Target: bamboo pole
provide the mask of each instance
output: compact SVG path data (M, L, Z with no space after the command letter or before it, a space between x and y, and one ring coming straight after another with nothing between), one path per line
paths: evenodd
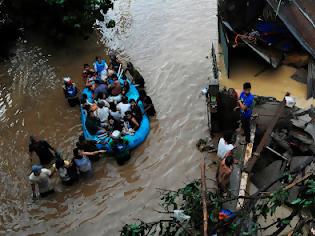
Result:
M206 236L208 235L207 230L208 232L208 213L207 209L206 192L206 188L205 171L205 159L206 158L202 157L201 164L201 194L203 209L203 224L204 236Z

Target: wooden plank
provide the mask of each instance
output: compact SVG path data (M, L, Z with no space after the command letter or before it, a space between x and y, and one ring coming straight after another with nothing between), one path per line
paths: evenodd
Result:
M273 119L270 123L261 140L257 148L255 153L254 153L252 158L250 158L250 159L245 166L245 168L246 172L250 173L251 172L253 167L258 159L260 155L260 154L264 148L268 143L270 139L271 134L273 130L273 129L284 110L286 103L285 99L283 99L278 108Z
M315 89L314 87L315 71L315 67L313 59L312 61L311 59L308 65L308 69L307 82L307 99L308 99L315 96L314 89Z
M308 77L309 75L311 82L312 80L312 97L315 98L315 64L314 60L310 60L308 67L309 67L308 70Z
M246 149L244 155L243 166L246 166L247 163L250 159L252 155L253 145L255 137L256 129L256 124L255 121L253 125L252 123L251 136L251 143L247 144ZM241 177L239 191L238 197L245 197L248 181L249 174L243 171L241 173ZM244 198L239 198L237 202L236 209L238 210L242 208L244 204Z

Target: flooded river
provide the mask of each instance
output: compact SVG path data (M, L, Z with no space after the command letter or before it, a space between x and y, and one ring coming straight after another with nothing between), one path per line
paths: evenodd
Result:
M211 41L216 42L216 0L200 0L196 2L185 0L178 1L162 0L151 1L139 0L116 0L114 9L107 17L114 18L118 25L114 30L105 30L100 22L98 36L91 36L89 40L73 40L61 48L35 36L25 36L25 40L18 40L16 54L0 65L0 153L0 235L57 235L119 235L119 231L123 225L137 218L148 220L156 218L151 209L158 209L159 196L157 188L173 189L199 176L199 162L201 155L195 147L196 140L207 135L204 100L200 95L200 90L207 82L210 71L209 53ZM122 56L132 61L145 78L148 93L152 98L158 113L151 123L151 132L147 140L132 153L132 158L125 166L119 167L114 160L102 160L94 164L94 178L87 180L83 180L72 187L66 188L57 183L55 195L47 199L33 202L31 198L31 190L27 179L31 165L28 153L28 135L33 134L46 139L61 151L65 157L70 157L81 130L79 112L78 108L70 108L64 99L61 87L63 76L68 75L81 86L80 76L82 65L105 51L106 47L119 50Z

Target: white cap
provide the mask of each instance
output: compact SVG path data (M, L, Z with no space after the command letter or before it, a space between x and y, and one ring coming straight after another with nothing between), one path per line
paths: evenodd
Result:
M113 139L117 139L120 138L121 133L119 132L121 131L116 130L114 131L113 132L111 136Z
M71 81L71 78L69 77L64 77L64 79L63 79L65 83L67 83Z

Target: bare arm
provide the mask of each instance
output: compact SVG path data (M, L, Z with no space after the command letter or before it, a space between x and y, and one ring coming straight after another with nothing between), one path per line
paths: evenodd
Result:
M135 127L134 131L135 130L137 130L140 126L138 122L137 122L135 118L132 118L132 122L134 123Z
M242 108L240 109L244 111L247 110L247 106L243 104L241 100L238 101L239 105L239 107Z
M81 155L92 156L97 154L104 153L107 151L105 150L97 150L99 151L90 152L86 152L82 151L81 154Z

